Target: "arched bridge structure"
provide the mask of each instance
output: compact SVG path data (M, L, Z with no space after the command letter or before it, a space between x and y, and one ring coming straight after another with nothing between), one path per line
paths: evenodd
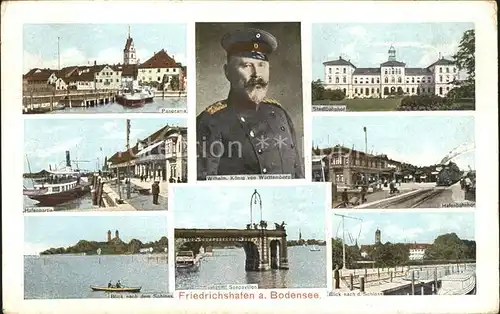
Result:
M245 264L246 271L263 271L271 269L288 269L287 245L286 232L283 227L275 230L259 229L175 229L175 246L176 250L191 250L195 254L199 254L201 246L210 246L214 244L230 244L239 243L243 245L246 257Z

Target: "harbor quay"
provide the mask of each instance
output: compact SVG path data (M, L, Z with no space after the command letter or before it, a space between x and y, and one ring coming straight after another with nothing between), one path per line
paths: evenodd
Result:
M63 110L66 108L91 108L105 105L116 102L119 90L103 89L105 90L71 91L69 90L65 91L43 92L31 93L28 95L23 95L23 100L22 107L23 113L29 114L36 113L49 113L56 110ZM161 90L154 93L154 99L160 99L186 97L187 95L186 91L175 91Z
M43 113L63 109L67 107L71 108L76 107L92 107L107 104L116 100L117 90L104 90L82 91L67 91L61 92L63 91L49 93L45 92L31 93L28 95L23 95L23 113Z
M333 296L337 293L342 294L368 295L372 294L383 295L402 294L421 295L436 294L441 285L442 280L451 278L466 274L471 276L475 276L475 263L452 263L448 264L417 266L400 266L381 268L349 269L343 269L339 270L340 275L337 280L334 275L333 281L334 285Z

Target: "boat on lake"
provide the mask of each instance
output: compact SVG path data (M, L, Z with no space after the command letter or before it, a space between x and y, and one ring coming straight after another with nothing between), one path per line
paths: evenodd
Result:
M439 295L464 295L473 294L475 291L476 283L476 279L475 272L466 272L464 273L459 273L446 276L441 279L441 286L436 293Z
M154 89L148 86L141 86L140 92L145 100L146 103L154 102L153 101L156 93Z
M200 263L200 257L193 255L195 254L191 251L179 251L176 255L176 270L194 271L198 270Z
M315 245L313 245L310 247L310 251L320 251L320 250L319 246Z
M94 291L116 292L127 292L136 293L140 292L140 291L142 287L122 287L118 288L114 287L96 286L91 285L90 288Z
M119 91L116 97L116 101L120 104L125 107L133 108L140 107L144 106L146 102L152 102L154 97L155 93L152 89L146 86L139 86L136 80L132 82L127 82L125 86Z

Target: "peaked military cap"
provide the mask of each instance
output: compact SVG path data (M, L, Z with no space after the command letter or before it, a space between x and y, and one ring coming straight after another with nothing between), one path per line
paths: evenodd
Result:
M245 29L237 30L223 36L221 43L222 47L226 50L228 56L241 56L248 57L260 60L268 61L268 55L275 51L277 48L277 41L275 37L268 32L258 29L249 28Z

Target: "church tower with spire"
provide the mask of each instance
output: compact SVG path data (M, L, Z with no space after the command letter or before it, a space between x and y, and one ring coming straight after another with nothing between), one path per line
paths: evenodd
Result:
M129 25L128 36L123 52L124 56L124 60L123 61L124 65L128 65L137 64L137 60L136 49L135 49L132 37L131 36L130 27Z

